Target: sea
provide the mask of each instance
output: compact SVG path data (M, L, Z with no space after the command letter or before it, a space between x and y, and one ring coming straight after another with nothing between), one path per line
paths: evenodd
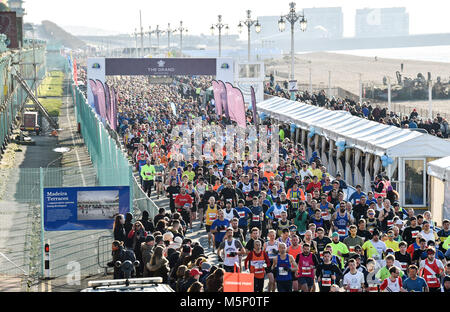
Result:
M329 52L353 55L358 56L385 58L397 59L404 60L413 60L426 61L441 62L450 63L450 48L449 44L444 46L437 46L415 47L399 48L377 49L367 49L349 50L345 50L329 51Z
M416 47L394 48L372 49L337 50L335 51L326 51L328 52L353 55L357 56L387 58L403 60L415 60L424 61L443 62L450 63L450 45L444 45L440 46L430 46ZM188 55L191 57L217 57L217 50L213 48L205 50L183 50L183 53ZM247 60L247 49L225 49L221 51L223 57L231 57L238 59ZM274 57L276 58L281 56L282 50L278 49L264 49L263 55ZM299 55L313 52L312 50L307 52L295 52ZM257 50L261 53L262 50Z

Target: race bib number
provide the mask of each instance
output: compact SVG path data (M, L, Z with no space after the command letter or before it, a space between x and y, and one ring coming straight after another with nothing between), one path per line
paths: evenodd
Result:
M370 284L368 288L368 291L371 292L378 292L378 286L375 284Z
M355 251L355 246L349 246L349 251L350 253L354 253Z
M328 211L322 211L321 215L323 216L321 217L325 217L329 215Z
M260 269L265 267L264 266L265 262L262 260L257 260L255 261L251 261L251 265L256 269Z
M392 220L388 220L387 222L387 226L390 227L392 227L394 225L394 221Z
M209 219L212 221L216 220L217 216L217 214L215 213L209 213Z
M322 286L331 286L332 282L331 278L322 278Z
M346 230L344 229L338 229L338 234L341 236L345 236L346 234Z
M438 282L437 278L433 275L428 275L426 276L427 282L428 284L433 285L438 284Z
M258 215L255 216L255 214L252 218L252 221L255 222L259 222L260 220L260 216Z
M406 270L407 268L407 263L403 262L400 262L402 270Z
M240 212L238 213L240 218L244 218L245 216L245 212Z
M176 196L180 195L178 194L173 194L172 197L175 198L176 198Z
M305 275L310 275L311 273L311 267L302 267L302 274Z
M279 267L278 274L281 276L287 276L289 272L288 271L285 267Z
M292 198L291 201L293 204L297 204L299 202L298 198Z
M412 238L416 238L416 237L419 233L419 231L413 231L411 232Z
M277 214L276 216L275 214L275 218L279 219L280 217L281 219L281 215Z

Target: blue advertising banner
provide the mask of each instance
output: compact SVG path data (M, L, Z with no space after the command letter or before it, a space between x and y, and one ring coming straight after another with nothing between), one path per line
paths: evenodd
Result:
M45 231L92 230L112 229L114 218L116 214L125 214L130 211L130 190L129 186L119 186L115 187L78 187L56 188L44 188L43 200L44 204L44 227Z

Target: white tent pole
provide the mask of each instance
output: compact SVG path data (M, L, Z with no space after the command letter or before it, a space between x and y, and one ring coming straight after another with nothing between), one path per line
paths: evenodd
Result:
M359 100L362 105L362 73L359 73Z
M432 80L429 80L429 93L428 91L429 95L429 101L428 114L428 118L431 119L432 119Z
M329 75L328 84L328 97L331 98L331 71L328 71Z
M391 111L391 87L390 76L388 79L388 110Z

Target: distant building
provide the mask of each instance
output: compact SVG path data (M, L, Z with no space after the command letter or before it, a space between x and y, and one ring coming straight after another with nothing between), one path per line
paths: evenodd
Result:
M332 7L330 8L306 8L303 10L296 13L300 14L304 14L307 21L307 28L305 32L301 32L299 21L295 24L295 37L298 38L308 39L315 38L331 38L335 39L343 37L343 15L341 7ZM254 27L252 27L251 34L252 41L255 40L261 41L266 40L290 39L291 32L290 31L291 24L286 21L286 28L284 32L280 32L278 28L278 22L281 16L260 16L258 19L261 25L261 30L259 34L254 31ZM283 14L287 14L289 9L288 6L283 12Z
M26 14L24 9L23 6L24 1L20 0L8 0L8 6L10 10L11 11L15 11L17 17L22 17Z
M398 36L404 36L409 35L409 13L406 12L406 8L402 7L398 7L396 8L368 8L356 10L355 31L355 37L375 37Z

